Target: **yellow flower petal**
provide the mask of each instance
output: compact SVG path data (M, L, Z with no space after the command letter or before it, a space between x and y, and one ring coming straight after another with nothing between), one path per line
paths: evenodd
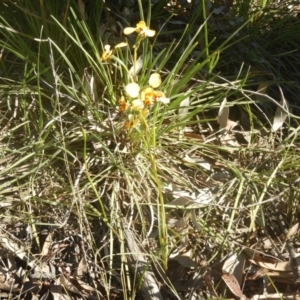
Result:
M139 118L135 118L133 115L129 115L128 118L129 120L124 123L125 128L128 129L135 127L140 121L140 119Z
M148 93L153 93L154 92L153 88L148 86L149 87L144 88L141 92Z
M148 27L147 27L145 22L143 21L139 21L139 22L136 27L138 29L148 29Z
M140 94L141 94L141 100L144 101L145 106L149 106L152 105L155 100L156 97L155 92L152 87L146 87L146 88L142 90Z
M131 34L136 31L136 28L130 27L126 27L123 31L124 34L127 35Z
M140 94L141 94L141 97L140 97L142 101L146 101L145 100L148 94L152 94L154 90L153 89L152 87L147 87L143 89Z
M161 91L156 91L158 90L154 91L155 98L156 97L165 97L165 94Z
M139 111L143 109L144 107L144 102L139 99L135 99L137 100L133 100L131 104L131 108L136 111Z
M169 104L170 102L170 98L163 97L159 97L155 99L157 100L155 101L163 103L164 104Z
M150 29L146 24L144 21L140 21L137 25L136 29L135 31L141 35L144 36L152 37L154 36L156 32L155 31Z
M140 88L138 84L133 82L134 83L129 83L125 88L126 92L129 96L133 98L137 98L139 95Z
M160 86L162 81L161 78L160 74L158 73L155 73L151 74L151 75L149 79L149 85L154 88L156 88Z
M123 31L124 34L127 35L132 34L130 33L136 32L142 37L153 37L155 34L156 33L155 30L151 30L146 24L144 21L140 21L136 26L135 28L131 27L126 27Z
M129 106L129 105L126 101L125 97L123 95L120 99L119 104L119 112L123 112L127 110Z
M125 42L122 42L118 44L114 47L116 48L119 48L128 46L129 45Z
M154 30L149 29L144 31L146 36L151 37L155 36L156 31Z

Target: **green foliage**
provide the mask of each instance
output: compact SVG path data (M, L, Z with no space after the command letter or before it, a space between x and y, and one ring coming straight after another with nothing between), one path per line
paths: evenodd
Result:
M165 7L166 1L159 1L152 5L150 1L129 1L119 10L111 3L92 1L92 7L78 5L81 1L20 1L0 2L0 46L2 50L0 84L1 109L0 168L2 195L6 197L8 187L25 193L24 200L12 203L8 210L10 214L21 219L35 232L42 229L45 223L62 228L76 218L76 232L88 237L88 245L84 245L96 264L100 272L101 291L109 298L115 285L114 280L118 274L124 299L133 299L142 287L150 265L155 266L170 293L179 298L179 294L168 270L174 250L190 251L184 262L198 268L199 260L216 263L241 246L249 246L251 232L256 230L257 224L265 229L271 223L269 213L273 204L269 199L283 206L293 221L298 211L289 193L297 195L299 126L296 106L291 113L286 102L295 106L299 95L299 37L300 27L292 13L282 17L276 3L239 2L221 16L210 12L206 1L199 1L193 6ZM128 269L137 254L147 257L147 265L140 274ZM128 240L128 231L133 233L139 248L135 248ZM37 234L33 239L41 252L42 243ZM198 195L205 192L210 192L209 203ZM232 133L233 120L239 122L239 130ZM285 198L285 203L277 198L278 194ZM241 118L231 117L235 111ZM240 134L243 138L242 143L236 138ZM242 238L236 233L247 232Z

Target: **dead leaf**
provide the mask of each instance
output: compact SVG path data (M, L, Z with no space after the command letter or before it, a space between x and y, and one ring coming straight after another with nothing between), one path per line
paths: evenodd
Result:
M37 265L37 263L34 257L28 253L18 240L2 229L0 227L0 246L1 246L5 249L16 255L22 260L26 262L28 262L29 267L33 267Z
M278 262L279 261L275 258L266 254L261 253L250 248L244 248L243 251L245 255L249 258L258 262L262 261L266 263L269 263L274 264Z
M75 270L74 275L74 276L79 278L82 279L84 277L88 270L87 262L85 258L85 256L83 256L82 259L81 259L77 269Z
M81 295L83 294L74 286L74 285L70 280L65 277L63 273L61 273L60 278L60 282L63 287L67 290L74 293Z
M14 284L14 285L7 282L3 283L0 283L0 290L8 291L13 292L17 292L19 293L21 291L19 287L18 289L18 284Z
M182 159L186 162L193 164L196 164L205 169L209 171L212 171L212 167L210 163L209 163L203 159L199 159L199 157L191 157L186 154L185 155Z
M172 218L168 219L168 227L170 228L174 228L174 230L178 231L182 231L184 229L188 227L188 222L187 218L183 217L178 219Z
M228 255L223 265L222 269L223 273L229 274L233 274L238 281L239 285L243 284L242 283L243 273L245 261L246 259L243 253L236 254L238 253L233 253L229 255Z
M239 147L240 145L237 140L234 134L228 133L230 132L225 132L220 138L221 145L223 146L227 146L230 147L226 150L229 152L233 152L235 150L231 148L234 147ZM235 122L234 122L229 125L231 129L235 126L238 124ZM236 123L233 125L231 124ZM228 130L227 127L226 130ZM230 122L232 122L231 120ZM233 127L231 127L232 125Z
M80 288L89 292L98 292L97 289L87 284L83 281L82 281L78 278L76 278L78 284Z
M287 233L286 239L289 239L297 234L299 230L299 223L296 223L295 225L288 230L288 235Z
M283 262L279 261L276 263L268 263L260 261L257 261L250 259L251 262L255 264L261 266L259 267L265 268L271 271L280 272L292 272L292 268L289 262ZM300 269L300 258L299 255L296 259L297 265L299 266L298 269Z
M227 102L227 98L224 98L224 99L221 104L218 115L217 120L220 126L220 129L224 129L228 131L232 130L237 124L237 122L235 122L229 119L229 108L230 107L226 106Z
M239 284L237 280L233 274L222 274L222 278L226 284L227 286L234 295L240 298L243 297L243 293L242 292Z
M63 293L63 288L61 284L60 285L60 280L57 280L54 284L50 286L50 290L52 297L53 295L53 300L68 300L70 299L69 295Z
M282 127L282 126L285 121L285 120L288 115L289 114L284 111L283 111L281 107L278 106L276 110L273 122L272 128L274 132L275 132ZM289 107L288 103L285 98L281 88L280 86L279 89L281 94L281 98L280 105L287 111L289 111Z
M247 276L247 280L256 280L266 275L267 273L268 275L269 270L268 270L264 268L259 268L253 275L253 273L249 276Z
M68 300L70 299L69 295L60 293L55 293L51 292L52 297L53 295L53 300Z
M93 101L96 101L98 99L98 95L96 83L95 78L93 74L89 74L89 73L86 68L84 73L83 80L83 84L86 91L89 95Z
M170 258L171 260L175 260L176 261L183 266L190 269L194 269L198 267L198 265L194 260L190 258L192 251L192 249L190 249L190 250L184 253L185 254L180 254L173 257L171 255Z
M51 247L52 243L53 232L51 233L49 233L43 245L43 247L40 255L44 256L48 255L50 247Z
M203 207L208 205L214 198L210 188L206 188L197 190L197 191L192 193L188 191L182 190L175 191L171 190L172 191L167 191L168 186L165 190L166 193L171 194L172 197L176 199L167 203L165 207L173 207L185 209L195 209Z
M190 97L187 97L181 101L179 110L178 111L178 119L180 120L184 119L187 115L189 110L190 101Z
M142 67L144 62L143 55L141 55L137 60L135 64L135 65L132 66L129 71L129 75L134 78L135 78L137 74L138 74Z
M224 98L219 109L219 111L218 115L217 120L219 124L221 129L225 128L227 127L227 123L229 116L229 107L226 107L227 102L227 98Z

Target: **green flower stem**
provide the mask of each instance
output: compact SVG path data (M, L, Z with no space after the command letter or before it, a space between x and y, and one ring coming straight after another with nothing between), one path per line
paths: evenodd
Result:
M161 182L158 177L155 156L150 151L150 157L153 175L157 186L158 198L157 203L158 201L158 221L159 239L161 250L161 255L163 267L166 271L167 269L168 251L167 244L168 246L167 236L166 217L163 197L162 190Z
M137 76L136 71L137 56L137 52L140 45L140 40L139 36L137 36L136 41L136 43L134 47L134 51L133 66L134 70L133 75L133 79L135 83L137 81L136 74Z
M168 239L167 234L166 217L165 210L164 201L161 182L158 176L156 160L155 161L156 143L156 120L158 108L158 104L155 104L153 113L152 124L152 129L151 134L145 134L145 140L149 154L151 164L152 174L157 187L157 195L158 193L157 203L158 213L157 211L158 221L159 240L161 251L161 255L162 263L164 270L167 270L168 262ZM142 123L145 127L145 133L150 132L149 127L147 121L140 111L140 118Z

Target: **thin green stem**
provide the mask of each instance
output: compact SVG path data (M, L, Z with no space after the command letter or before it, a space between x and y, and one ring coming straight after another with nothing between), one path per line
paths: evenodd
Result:
M160 244L162 263L165 270L167 269L168 253L168 240L166 222L166 217L164 201L161 182L159 178L157 170L157 166L155 157L156 149L156 120L158 108L157 103L154 107L152 122L152 127L151 134L146 136L146 142L149 153L150 160L153 177L156 184L158 197L157 202L158 213L157 211L158 221L159 240ZM146 132L149 132L149 127L147 122L140 112L140 114L142 119L145 126Z

